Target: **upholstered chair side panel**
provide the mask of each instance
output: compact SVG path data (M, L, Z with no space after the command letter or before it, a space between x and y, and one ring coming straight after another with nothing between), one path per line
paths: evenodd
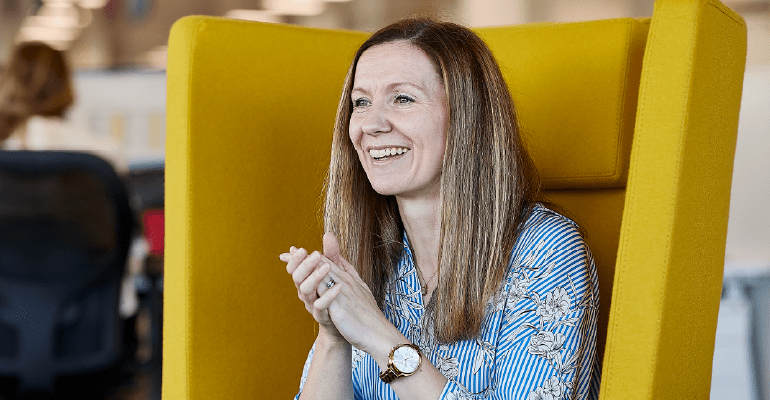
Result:
M189 123L189 106L190 98L188 80L190 69L190 50L197 25L194 19L185 19L174 24L169 39L167 75L167 136L165 174L165 220L166 224L164 266L164 306L163 345L162 398L167 399L188 399L188 387L189 379L187 370L190 339L188 330L189 312L189 296L186 267L189 263L187 247L189 215L189 199L188 160L187 156Z
M322 226L318 217L323 179L329 160L332 131L341 88L355 49L367 35L204 17L183 18L172 31L171 55L180 59L169 59L169 129L167 167L175 182L168 186L168 237L173 249L167 260L167 297L180 296L165 305L167 351L163 369L172 380L164 383L164 398L211 399L290 398L297 392L303 363L315 337L314 322L296 296L296 290L277 256L292 245L303 246L312 251L321 247Z
M746 49L745 25L740 17L716 1L674 1L660 0L656 3L645 54L623 225L621 232L603 372L601 399L708 398L714 342L721 285L731 178Z

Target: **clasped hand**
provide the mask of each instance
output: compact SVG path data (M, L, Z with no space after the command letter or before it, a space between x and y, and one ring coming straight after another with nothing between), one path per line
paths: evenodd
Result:
M287 263L286 270L291 275L297 290L299 299L304 303L307 310L327 333L347 342L359 349L366 351L377 339L373 336L378 332L382 332L383 324L392 326L379 309L369 288L362 280L353 266L340 255L339 244L334 234L326 233L323 239L324 254L315 251L309 255L305 249L292 247L289 253L282 253L278 258ZM328 288L329 279L333 279L334 285Z

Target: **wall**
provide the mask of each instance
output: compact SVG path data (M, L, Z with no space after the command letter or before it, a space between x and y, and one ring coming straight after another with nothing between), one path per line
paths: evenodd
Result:
M731 264L749 266L759 264L770 265L770 66L749 66L745 74L734 169L726 254L726 261Z
M166 77L165 72L153 72L131 71L115 72L81 71L76 74L74 81L77 96L75 104L66 117L72 124L97 137L110 136L119 143L123 145L125 157L131 166L162 163L165 155L165 119Z

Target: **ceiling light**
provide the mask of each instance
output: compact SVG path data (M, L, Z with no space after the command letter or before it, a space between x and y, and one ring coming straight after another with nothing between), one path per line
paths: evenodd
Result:
M304 16L313 16L321 14L325 8L325 3L318 0L264 0L263 5L266 9L277 14Z
M235 9L227 12L224 16L227 18L252 21L277 23L282 22L280 15L273 12L269 10L255 10L239 9Z

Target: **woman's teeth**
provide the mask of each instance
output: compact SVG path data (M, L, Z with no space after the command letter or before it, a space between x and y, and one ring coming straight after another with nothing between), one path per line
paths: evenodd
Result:
M403 148L393 147L395 148L390 148L375 150L376 149L369 150L370 155L376 160L391 156L404 154L410 149L406 148Z

